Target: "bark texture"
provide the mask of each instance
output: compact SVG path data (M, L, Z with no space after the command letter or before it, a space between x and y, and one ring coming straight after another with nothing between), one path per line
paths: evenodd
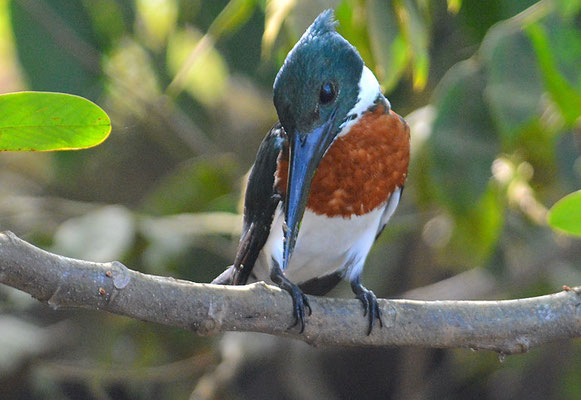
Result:
M447 301L379 300L383 315L384 329L375 328L370 336L366 335L368 319L364 317L359 300L309 297L313 312L307 319L305 333L299 334L296 328L287 329L293 323L291 297L280 289L261 283L237 287L205 284L143 274L129 269L119 262L97 263L67 258L44 251L20 239L10 232L0 233L0 282L23 291L54 308L81 308L101 310L141 320L185 328L206 336L225 331L250 331L290 337L315 345L360 346L414 346L448 348L463 347L509 354L520 353L549 342L571 338L581 337L581 287L575 287L550 295L523 299L496 301Z

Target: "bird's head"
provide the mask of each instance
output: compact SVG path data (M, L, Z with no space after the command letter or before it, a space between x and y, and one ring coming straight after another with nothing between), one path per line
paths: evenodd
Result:
M352 113L360 97L360 82L364 72L364 63L357 50L335 31L335 23L331 9L320 14L304 34L288 55L276 78L274 85L274 102L279 119L289 138L290 146L290 160L285 205L285 237L283 262L285 270L292 253L310 191L311 182L321 160L345 124L357 115ZM378 88L377 81L373 78Z

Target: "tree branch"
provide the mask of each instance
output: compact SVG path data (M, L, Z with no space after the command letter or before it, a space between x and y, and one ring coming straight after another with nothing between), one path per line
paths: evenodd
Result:
M97 263L67 258L44 251L20 239L10 232L0 233L0 282L21 290L56 309L67 307L102 310L146 321L189 329L203 335L214 334L225 331L251 331L295 338L314 345L371 346L415 346L449 348L456 347L491 350L506 354L520 353L549 342L581 336L581 286L550 295L524 299L499 301L441 301L379 300L383 314L384 329L375 328L370 336L366 336L367 319L363 317L360 301L355 300L309 297L313 312L307 320L305 332L299 335L297 329L286 329L293 322L290 297L280 289L260 283L247 286L229 287L191 282L143 274L129 269L119 262Z

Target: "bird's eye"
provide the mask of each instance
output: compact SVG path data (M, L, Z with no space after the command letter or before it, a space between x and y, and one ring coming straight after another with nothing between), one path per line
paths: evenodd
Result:
M330 82L325 82L321 87L319 97L321 105L322 104L327 104L331 102L335 99L336 95L336 90L334 85Z

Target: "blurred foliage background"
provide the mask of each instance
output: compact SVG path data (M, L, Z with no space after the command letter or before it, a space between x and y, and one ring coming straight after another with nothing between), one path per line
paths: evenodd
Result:
M353 43L378 77L395 110L406 118L412 127L412 162L405 195L394 218L369 255L363 281L380 296L431 299L501 299L543 294L581 283L581 248L579 240L557 234L546 226L546 211L557 199L581 187L581 0L493 0L487 1L431 0L268 0L0 0L0 93L24 90L49 90L82 95L102 106L113 119L112 136L98 148L73 153L0 153L0 230L10 230L42 247L69 256L99 261L117 260L144 272L206 282L222 271L233 259L241 224L239 192L263 135L277 119L270 94L273 80L285 56L302 32L323 9L333 7L340 23L338 31ZM0 287L0 399L256 399L442 398L527 399L579 398L581 394L581 341L558 343L517 356L506 357L467 350L383 349L315 349L301 343L259 335L241 334L212 338L96 312L54 310L11 288ZM335 290L332 295L352 297L346 285Z

